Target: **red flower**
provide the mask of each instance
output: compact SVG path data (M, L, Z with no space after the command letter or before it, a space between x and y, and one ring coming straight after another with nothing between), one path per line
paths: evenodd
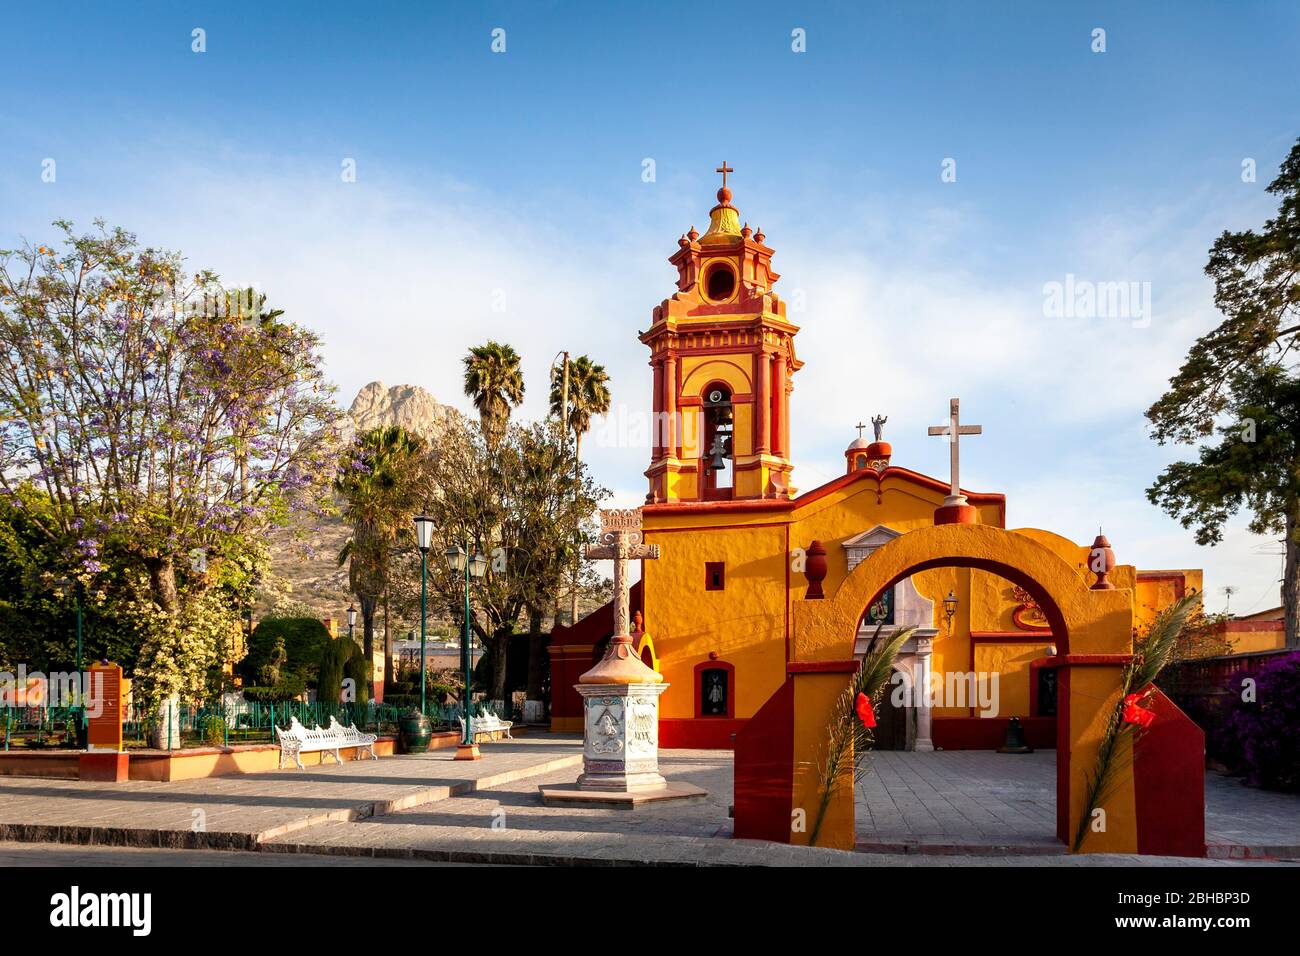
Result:
M865 727L872 728L876 726L876 720L873 708L870 700L865 694L860 692L857 696L855 704L855 708L857 715Z
M1157 716L1153 712L1139 706L1143 696L1135 693L1127 695L1124 699L1122 718L1125 723L1136 724L1143 729L1148 728Z

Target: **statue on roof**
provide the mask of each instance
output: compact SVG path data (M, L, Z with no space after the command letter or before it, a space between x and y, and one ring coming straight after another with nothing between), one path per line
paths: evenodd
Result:
M883 439L883 427L888 420L886 416L877 415L871 419L874 430L874 440L880 443Z

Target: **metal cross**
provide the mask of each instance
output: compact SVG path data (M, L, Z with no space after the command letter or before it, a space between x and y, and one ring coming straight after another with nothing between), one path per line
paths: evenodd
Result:
M861 439L866 426L865 423L860 422L855 426L859 432L859 439Z
M726 189L727 178L727 174L735 171L734 168L729 168L725 160L721 166L715 169L715 172L722 173L722 187Z
M961 504L966 502L960 491L959 466L959 439L961 435L974 435L982 433L982 425L961 425L959 418L959 398L951 398L950 403L949 424L941 426L929 426L928 436L947 436L950 443L950 461L951 481L950 494L945 504Z
M641 508L601 510L601 522L600 545L587 545L585 553L588 559L612 559L614 563L614 637L629 635L630 584L628 578L628 560L658 559L660 551L658 544L642 544Z

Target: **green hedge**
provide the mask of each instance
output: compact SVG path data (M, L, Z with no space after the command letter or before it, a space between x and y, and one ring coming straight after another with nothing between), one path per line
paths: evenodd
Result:
M278 667L278 684L295 680L314 685L318 681L321 656L326 643L331 641L328 630L320 620L313 618L273 618L262 621L254 631L249 641L248 653L240 665L240 671L246 681L261 686L267 685L265 669L282 659Z

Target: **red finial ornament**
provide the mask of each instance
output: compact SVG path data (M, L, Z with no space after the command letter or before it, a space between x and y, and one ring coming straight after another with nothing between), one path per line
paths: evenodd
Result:
M1090 589L1099 590L1115 589L1115 585L1108 580L1108 574L1114 568L1116 563L1114 553L1107 538L1099 530L1099 534L1094 540L1089 555L1089 570L1097 576Z
M804 599L824 599L822 584L828 572L827 552L820 540L813 540L806 551L805 572L808 584Z

